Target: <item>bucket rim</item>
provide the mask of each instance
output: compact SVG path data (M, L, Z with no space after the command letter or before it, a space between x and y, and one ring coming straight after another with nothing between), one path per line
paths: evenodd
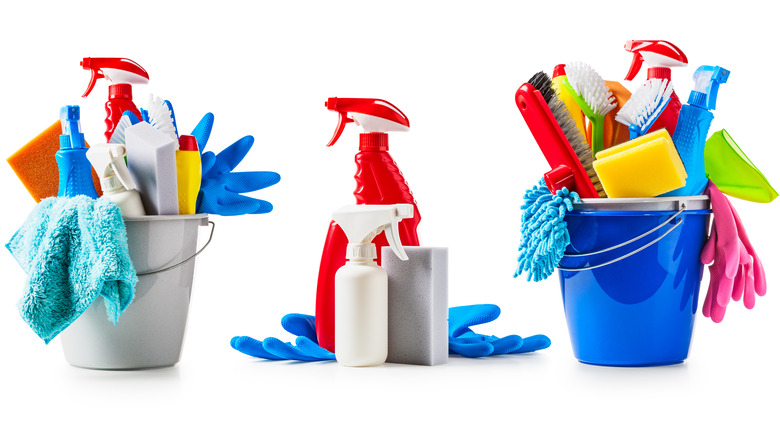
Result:
M669 197L641 198L586 198L577 203L573 204L573 211L675 211L680 210L683 205L685 210L710 210L710 197L707 195L697 195L695 196Z
M198 213L200 214L184 215L156 215L134 216L123 217L124 222L154 222L169 221L192 220L197 220L201 222L208 219L208 214L204 213Z

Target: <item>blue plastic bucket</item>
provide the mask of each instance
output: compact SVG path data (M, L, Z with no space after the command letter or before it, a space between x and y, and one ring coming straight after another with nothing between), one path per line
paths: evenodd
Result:
M576 205L566 216L571 243L559 265L559 275L565 312L574 354L579 361L589 364L615 366L653 366L680 363L688 357L703 269L699 256L708 232L710 209L708 196L673 198L589 199Z

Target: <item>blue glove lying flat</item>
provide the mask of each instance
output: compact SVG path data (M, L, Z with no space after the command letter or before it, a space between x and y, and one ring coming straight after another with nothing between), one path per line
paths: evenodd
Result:
M511 335L501 338L474 333L469 327L493 321L500 315L500 308L492 304L483 304L455 307L449 308L449 349L450 353L472 358L493 355L523 353L547 348L551 344L549 338L543 335L534 335L524 339L516 335Z
M490 304L482 304L449 308L449 353L472 358L503 354L525 353L550 347L550 339L543 335L535 335L524 339L516 335L512 335L502 338L476 334L468 327L493 321L500 315L500 307ZM288 360L311 361L334 360L336 355L318 345L316 333L314 316L299 314L288 314L282 318L282 325L285 330L297 336L295 345L270 337L261 342L253 338L245 336L238 336L231 339L231 347L250 356L273 360Z
M265 171L241 172L231 172L243 159L252 147L254 140L252 136L245 136L215 155L213 152L204 152L207 143L213 126L214 118L213 114L207 113L201 120L192 132L196 138L201 154L202 175L201 186L198 196L196 212L215 214L226 216L267 213L273 209L272 204L266 201L248 197L240 194L259 190L273 185L281 181L278 173Z
M283 342L278 339L269 337L262 342L248 336L238 336L231 339L231 346L235 349L250 356L273 360L289 360L312 361L335 360L335 355L317 344L317 340L314 320L314 316L298 314L288 314L281 319L282 327L289 332L297 336L295 345Z

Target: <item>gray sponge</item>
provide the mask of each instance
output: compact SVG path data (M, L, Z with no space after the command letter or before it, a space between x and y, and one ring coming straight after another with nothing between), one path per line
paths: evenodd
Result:
M387 362L394 363L422 365L435 365L447 363L448 357L448 248L403 247L410 260L400 261L389 247L382 247L382 266L388 274L388 353Z

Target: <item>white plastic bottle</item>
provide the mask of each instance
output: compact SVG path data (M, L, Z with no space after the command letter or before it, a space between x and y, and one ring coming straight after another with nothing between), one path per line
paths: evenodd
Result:
M372 242L373 238L385 230L389 246L402 261L408 259L400 243L398 224L400 220L413 217L414 206L410 204L396 204L394 205L356 205L343 207L333 214L334 219L344 231L349 241L346 256L348 262L335 273L335 352L338 363L345 366L373 366L383 364L387 358L388 350L388 278L385 270L376 263L376 247Z
M88 149L86 155L100 179L103 196L108 198L120 208L123 217L142 216L146 214L140 195L125 163L125 147L121 144L110 143L93 145Z

